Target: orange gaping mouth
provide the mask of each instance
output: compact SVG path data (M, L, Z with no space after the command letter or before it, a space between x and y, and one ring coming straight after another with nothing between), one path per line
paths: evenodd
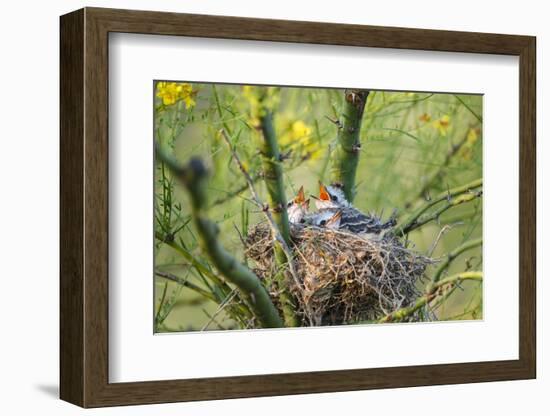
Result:
M325 186L320 182L319 183L319 199L325 201L329 201L331 200L330 195L327 190Z
M304 203L305 202L305 198L303 186L299 189L299 190L297 195L295 199L294 198L295 203L300 204Z

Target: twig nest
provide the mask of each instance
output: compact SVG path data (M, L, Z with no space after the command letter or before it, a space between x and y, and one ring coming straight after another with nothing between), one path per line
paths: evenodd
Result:
M404 246L398 238L389 234L376 240L346 232L308 226L293 226L291 228L292 247L298 282L287 275L287 282L296 301L298 313L302 316L304 325L336 325L376 320L397 309L408 306L420 295L416 284L423 277L427 266L433 262L430 258L419 254ZM246 240L246 255L256 263L254 270L268 288L274 303L278 305L279 293L274 277L279 270L275 258L271 231L267 224L261 222L251 229Z

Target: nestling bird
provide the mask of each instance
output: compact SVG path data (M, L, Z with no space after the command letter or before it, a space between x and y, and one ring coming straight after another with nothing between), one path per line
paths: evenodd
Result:
M293 224L297 224L304 223L309 207L310 202L309 197L306 201L303 187L302 185L299 190L295 198L287 203L287 211L289 222Z
M308 215L307 222L313 225L330 229L339 230L340 221L342 216L342 210L336 209L324 209L315 213Z
M343 187L339 184L334 184L326 186L321 182L319 180L319 196L315 201L316 206L318 210L329 209L335 209L346 208L351 207L351 203L346 199L344 194Z
M330 225L334 229L346 230L356 234L360 234L379 235L385 230L395 226L396 220L392 218L384 224L378 216L364 214L353 206L346 198L341 185L335 184L326 186L319 181L319 196L315 201L316 206L319 210L317 215L323 218L327 218L326 221L330 221Z

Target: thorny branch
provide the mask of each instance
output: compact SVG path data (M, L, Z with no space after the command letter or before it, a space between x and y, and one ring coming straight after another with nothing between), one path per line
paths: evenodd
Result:
M331 169L331 178L333 182L341 183L348 201L352 202L355 195L355 178L361 147L360 135L363 115L367 99L369 95L369 90L346 90L344 94L345 95L344 106L342 112L343 121L338 121L330 120L338 126L337 143L334 151Z

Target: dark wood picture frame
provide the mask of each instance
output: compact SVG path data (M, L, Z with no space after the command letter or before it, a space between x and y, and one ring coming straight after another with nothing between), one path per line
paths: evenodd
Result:
M91 407L325 392L536 378L536 275L536 192L535 161L536 95L535 82L536 42L534 37L524 36L351 25L123 10L86 8L62 16L60 22L61 105L60 235L60 395L63 400L85 407ZM509 55L519 56L520 76L520 122L518 150L520 155L520 208L519 321L519 359L515 360L281 374L126 383L108 383L108 69L108 37L110 32L305 43Z

